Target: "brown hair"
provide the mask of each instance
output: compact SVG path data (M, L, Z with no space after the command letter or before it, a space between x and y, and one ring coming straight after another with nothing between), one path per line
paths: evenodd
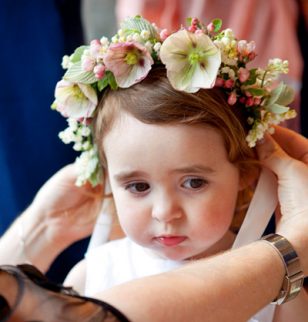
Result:
M154 66L147 77L141 82L127 89L111 90L107 90L103 95L99 104L97 114L94 121L95 133L95 139L97 143L102 166L106 168L106 161L102 145L102 140L112 127L114 122L123 111L133 116L142 122L150 124L202 124L218 129L223 138L229 161L239 167L241 178L255 170L256 172L256 161L254 151L248 145L245 139L247 134L244 126L245 122L242 118L239 107L235 105L231 107L226 102L225 94L218 88L214 88L206 90L202 89L195 93L187 93L173 89L166 76L166 71L164 67L160 66ZM251 195L249 191L247 199L247 190L239 194L238 208L243 208L243 198L246 202L250 201ZM234 221L238 223L233 227L236 231L243 220L235 216Z

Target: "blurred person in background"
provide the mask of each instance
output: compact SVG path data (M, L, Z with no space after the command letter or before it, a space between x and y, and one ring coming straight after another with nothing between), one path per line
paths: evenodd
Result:
M292 106L302 116L288 122L286 126L307 136L308 136L308 128L307 124L308 114L304 107L307 102L306 91L303 87L307 72L304 75L304 57L307 57L307 46L304 42L307 38L307 31L305 23L308 9L307 1L303 0L218 0L214 1L208 0L193 0L189 1L181 0L136 0L132 3L128 0L118 0L116 8L117 20L121 21L126 17L138 14L151 21L155 21L158 27L165 27L171 32L175 31L179 24L185 24L186 17L197 17L201 20L208 22L217 17L221 18L223 22L223 28L231 28L239 39L254 40L259 48L258 55L253 62L257 66L265 66L270 58L279 57L289 61L289 74L283 80L296 91L296 99Z

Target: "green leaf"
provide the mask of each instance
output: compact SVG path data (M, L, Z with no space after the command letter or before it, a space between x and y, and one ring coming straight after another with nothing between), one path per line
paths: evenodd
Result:
M187 17L186 19L186 23L189 27L191 25L192 19L191 17Z
M212 22L214 26L214 32L218 32L221 28L222 26L222 20L218 18L217 18L213 20L212 21Z
M109 80L108 76L105 76L104 78L98 81L97 86L98 90L101 91L109 85Z
M115 79L114 75L110 72L108 74L109 84L112 90L116 90L118 87L118 86Z
M285 84L284 85L283 89L279 96L277 101L275 102L278 104L282 105L287 106L291 103L292 103L295 97L295 93L293 89Z
M78 61L78 62L72 65L66 72L63 77L63 79L73 82L76 82L86 84L92 84L96 82L97 82L97 80L93 72L87 72L82 69L81 65L81 61Z
M275 103L279 104L280 105L284 105L286 106L290 104L294 99L295 94L292 88L291 88L284 83L283 82L279 82L281 83L273 90L272 89L271 95L268 101L267 100L267 105L271 105Z
M134 34L134 33L138 33L140 34L142 30L146 30L150 32L150 37L154 39L159 39L158 33L151 23L140 16L136 16L133 18L128 18L124 20L121 24L121 28L123 31L125 35Z
M104 78L98 81L97 83L97 87L99 91L101 91L108 86L110 86L112 90L116 90L118 87L117 83L116 82L115 78L112 72L108 71L105 74Z
M88 48L88 46L82 46L78 47L70 57L70 61L73 63L76 63L81 60L81 57L84 51L84 50Z
M253 95L254 96L262 96L266 94L266 90L261 88L249 88L245 90L247 91Z
M288 111L289 109L288 107L281 105L275 103L275 104L265 106L265 109L273 113L278 114L282 114Z

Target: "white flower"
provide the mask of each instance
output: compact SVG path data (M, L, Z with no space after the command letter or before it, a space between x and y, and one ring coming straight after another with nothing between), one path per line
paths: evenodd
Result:
M141 36L137 33L133 34L133 41L137 42L138 43L142 42Z
M94 146L93 148L87 151L82 152L80 156L75 160L78 173L78 175L76 183L77 186L81 186L87 182L88 181L89 181L94 185L96 185L100 180L99 175L101 174L98 170L99 165L99 161L96 148Z
M140 35L142 39L147 40L148 40L150 36L150 32L147 30L142 30L142 31Z
M55 91L55 106L56 110L60 112L63 116L77 119L82 118L87 118L91 117L96 107L98 102L97 95L95 91L92 86L78 83L74 83L62 80L57 83Z
M70 57L68 55L64 55L66 56L63 56L61 65L63 69L68 69L71 65Z
M222 68L221 68L220 72L223 73L228 74L229 78L234 79L235 79L235 74L234 70L227 66Z
M220 52L208 36L202 33L196 34L190 32L186 30L180 30L167 38L163 43L160 49L160 55L161 61L165 64L167 71L167 76L171 84L175 89L193 93L198 91L201 88L210 88L214 86L221 60Z
M156 42L154 46L153 47L153 48L155 52L159 52L161 47L161 43L160 42Z
M100 40L101 43L104 47L109 45L109 41L107 37L102 37Z

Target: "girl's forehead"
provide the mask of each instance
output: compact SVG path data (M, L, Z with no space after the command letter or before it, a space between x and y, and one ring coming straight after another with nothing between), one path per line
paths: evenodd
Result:
M118 136L123 132L125 139L129 136L137 137L140 136L140 140L146 134L160 135L164 135L168 137L184 136L179 133L191 133L215 136L221 138L221 143L223 143L223 139L221 131L217 128L208 124L204 123L198 123L192 124L182 123L178 121L161 123L150 123L141 121L137 118L130 114L124 111L118 113L114 119L112 126L109 131L105 136L104 140L109 136ZM187 137L190 135L184 135Z
M123 115L115 121L111 129L104 138L102 143L107 158L111 156L126 153L128 158L138 154L148 154L156 157L160 155L163 156L172 155L175 157L183 159L183 156L200 157L205 153L208 155L212 154L218 155L223 159L227 159L227 153L222 135L219 130L207 125L195 124L196 125L180 124L148 124L142 122L130 115Z

